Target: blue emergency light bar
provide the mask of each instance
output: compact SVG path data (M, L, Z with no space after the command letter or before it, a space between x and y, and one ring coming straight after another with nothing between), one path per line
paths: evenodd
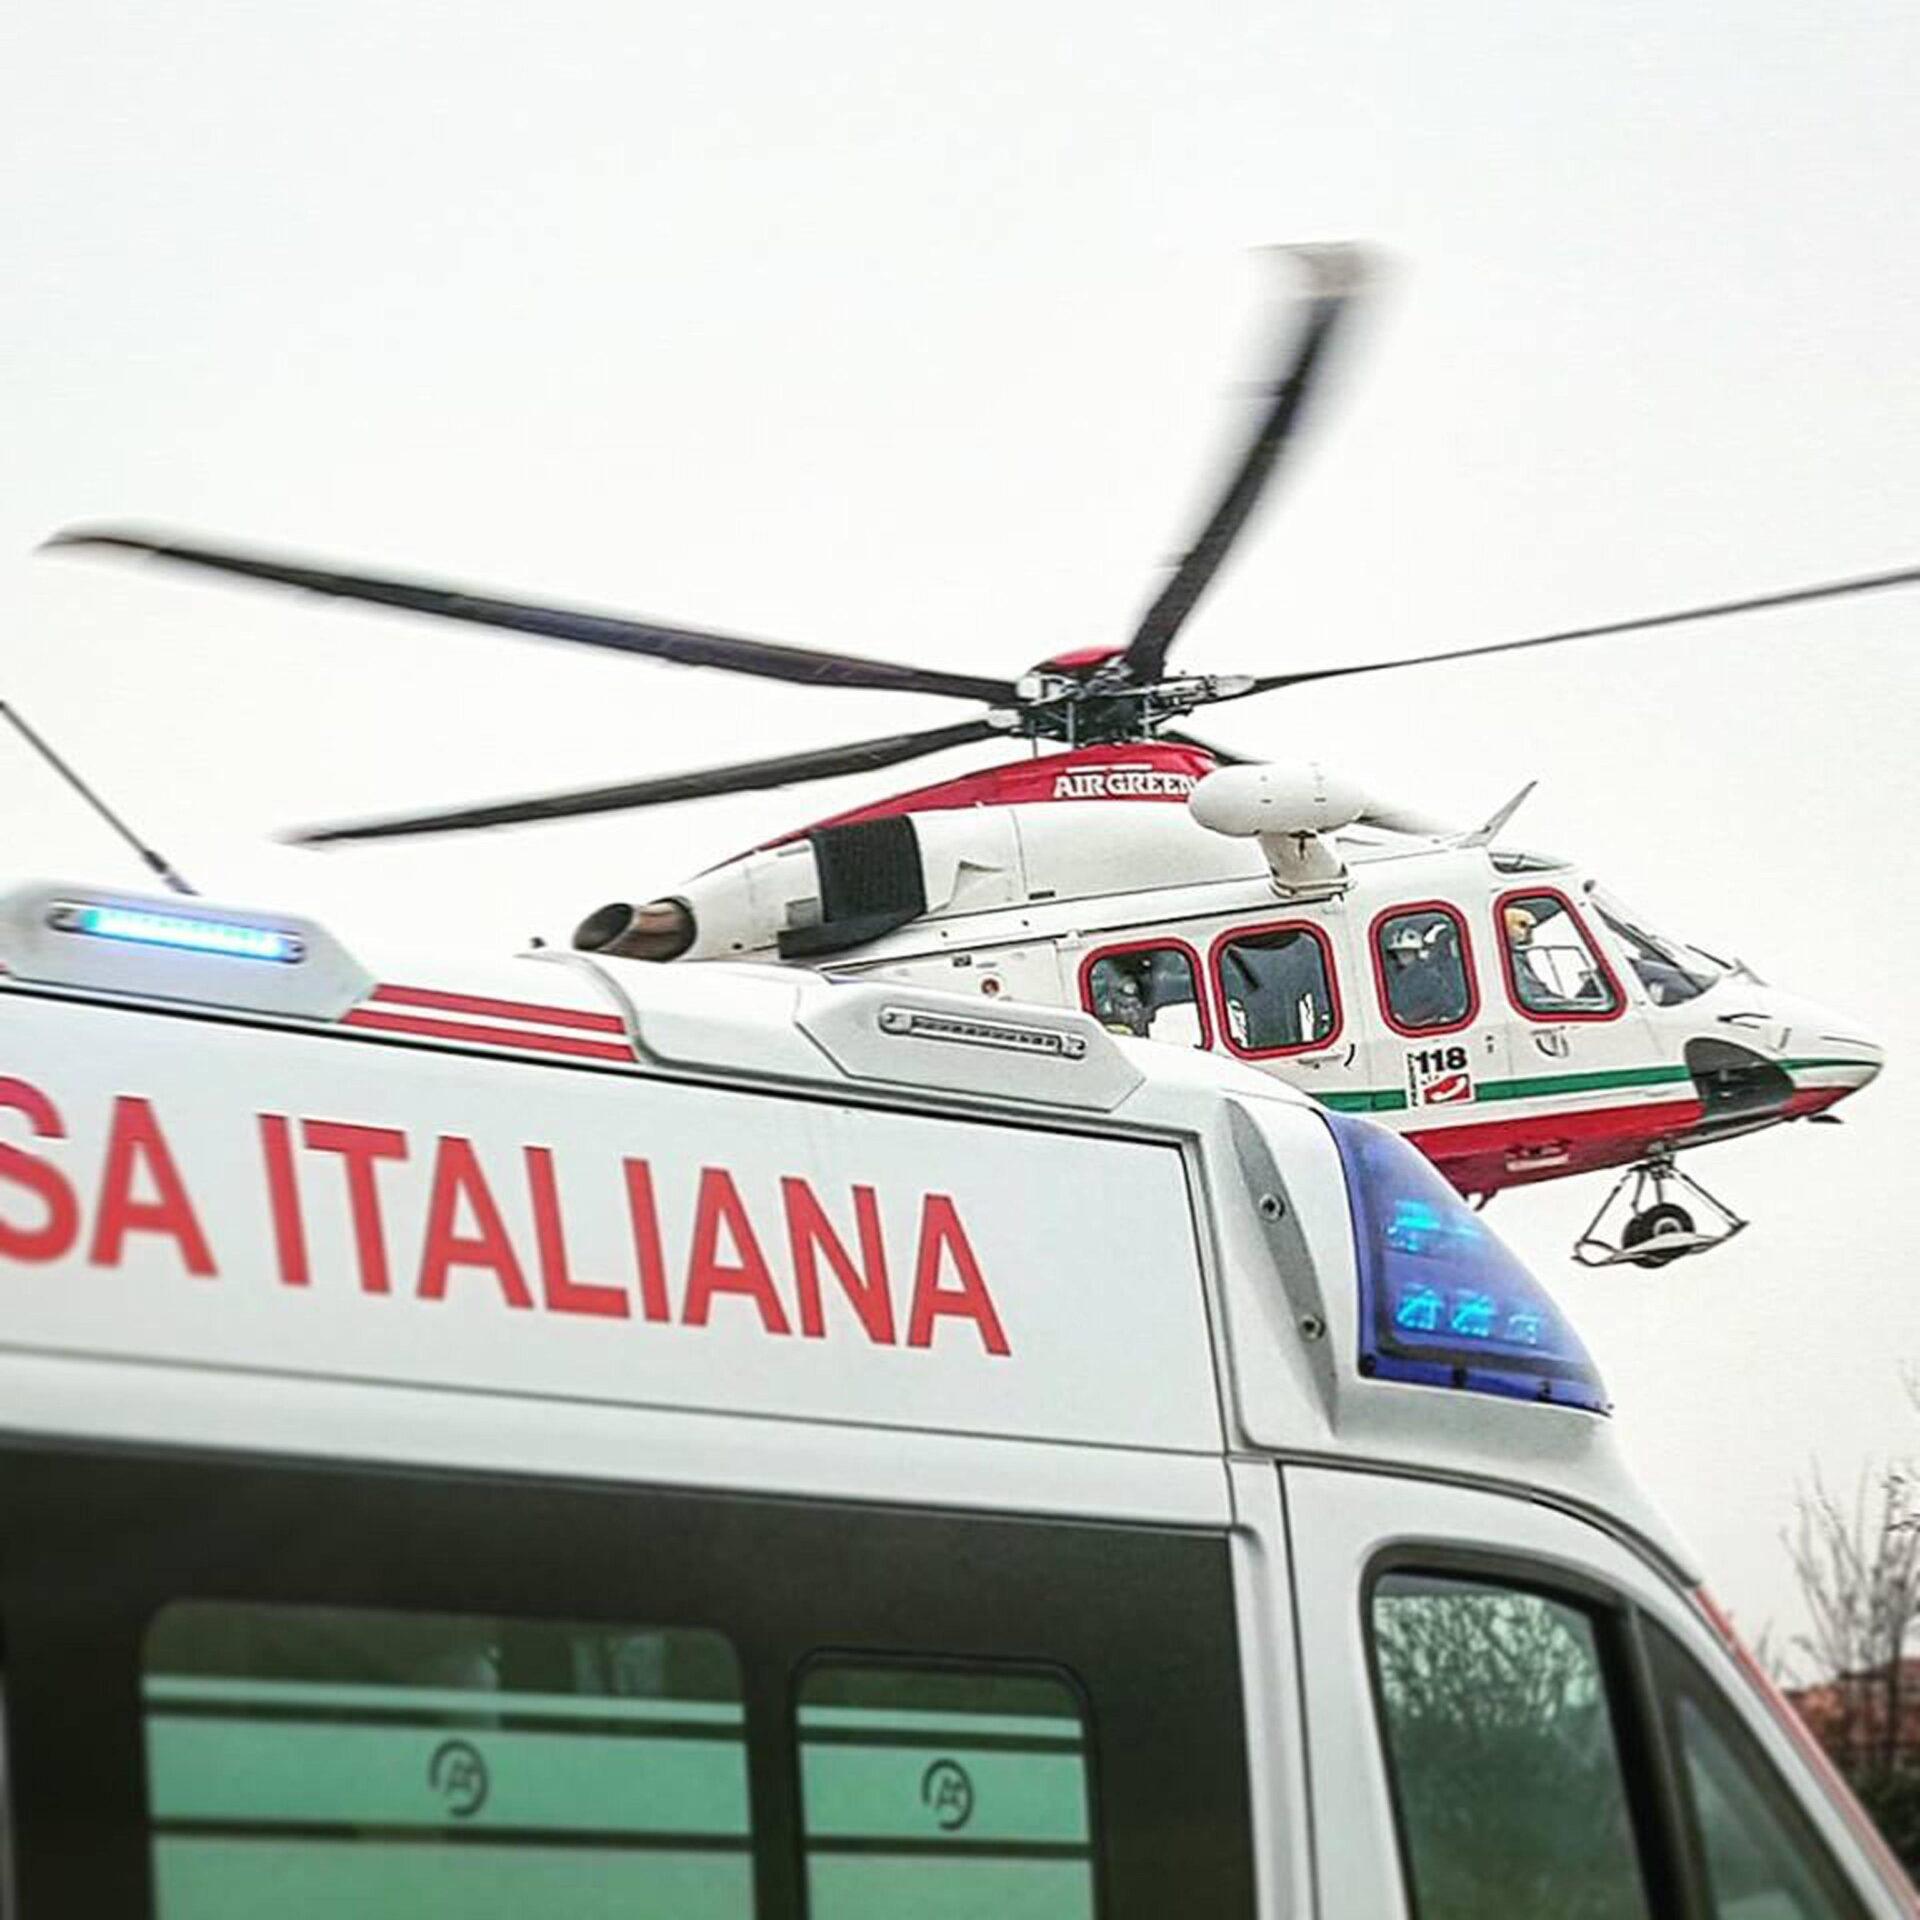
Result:
M61 903L49 907L46 924L53 930L117 941L238 959L295 964L306 958L306 942L294 934L254 924L115 905Z
M1360 1287L1360 1371L1367 1376L1610 1411L1603 1384L1583 1344L1539 1282L1416 1149L1376 1123L1331 1114L1326 1116L1339 1149L1353 1214Z

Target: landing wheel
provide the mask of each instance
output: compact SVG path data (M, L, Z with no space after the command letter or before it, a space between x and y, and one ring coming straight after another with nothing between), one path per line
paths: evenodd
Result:
M1650 1267L1664 1266L1689 1251L1689 1247L1676 1247L1662 1251L1656 1242L1669 1236L1695 1233L1695 1221L1687 1209L1675 1203L1662 1201L1635 1214L1625 1224L1620 1235L1622 1248L1631 1252L1635 1264Z
M1574 1258L1589 1267L1629 1264L1652 1269L1721 1244L1743 1230L1746 1222L1674 1165L1671 1150L1658 1150L1622 1174L1574 1246ZM1687 1206L1667 1197L1671 1192L1685 1195ZM1709 1223L1702 1229L1695 1223L1702 1217Z

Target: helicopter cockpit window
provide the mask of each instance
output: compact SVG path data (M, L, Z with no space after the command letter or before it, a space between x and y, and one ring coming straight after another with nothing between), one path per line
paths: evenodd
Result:
M1405 1032L1427 1032L1463 1026L1475 1012L1475 995L1465 953L1464 927L1449 909L1421 907L1385 914L1374 925L1376 965L1384 1009L1392 1025Z
M1249 933L1226 941L1218 950L1217 964L1229 1043L1238 1053L1261 1054L1300 1050L1326 1044L1338 1031L1339 1013L1328 948L1317 930L1303 924Z
M1205 1047L1210 1039L1199 989L1198 964L1191 950L1181 945L1145 945L1106 951L1089 959L1083 974L1083 999L1088 1009L1109 1031L1186 1046Z
M1508 981L1514 1000L1525 1013L1541 1017L1606 1018L1620 1010L1620 992L1571 905L1558 893L1507 894L1497 908Z
M1656 1007L1674 1006L1696 998L1729 970L1699 950L1655 932L1611 895L1590 882L1586 893L1597 915L1619 941L1629 962Z

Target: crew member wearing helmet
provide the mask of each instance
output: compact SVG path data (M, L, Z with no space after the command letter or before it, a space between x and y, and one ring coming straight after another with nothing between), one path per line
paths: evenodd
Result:
M1386 937L1386 1007L1402 1027L1451 1027L1466 1018L1473 996L1452 924L1445 914L1420 914L1391 926Z
M1449 1025L1464 1017L1469 997L1458 953L1450 948L1444 956L1439 949L1440 938L1452 930L1442 918L1423 932L1411 922L1393 928L1386 941L1386 990L1388 1006L1395 1020L1405 1027L1419 1029Z

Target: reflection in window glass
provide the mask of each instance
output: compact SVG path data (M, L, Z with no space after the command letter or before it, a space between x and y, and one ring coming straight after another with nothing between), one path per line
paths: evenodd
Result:
M1101 956L1088 968L1087 987L1089 1009L1110 1031L1192 1047L1204 1044L1194 963L1184 950L1173 947L1139 949Z
M1091 1822L1084 1728L1078 1700L1062 1681L1032 1674L834 1663L811 1667L800 1688L798 1715L810 1920L1091 1920L1094 1910Z
M1229 1036L1243 1051L1256 1052L1318 1044L1331 1038L1335 1025L1335 1006L1326 949L1312 929L1292 926L1235 939L1220 950L1219 967Z
M458 1914L462 1920L516 1920L527 1914L686 1920L749 1920L753 1903L743 1712L736 1664L728 1642L712 1632L225 1603L180 1603L163 1610L148 1633L142 1680L158 1920L309 1920L342 1915Z
M1421 910L1396 914L1382 921L1376 931L1376 944L1387 1009L1394 1022L1404 1029L1421 1030L1457 1025L1465 1020L1473 1003L1459 925L1450 913L1440 910Z
M1791 1840L1769 1810L1765 1795L1694 1700L1682 1697L1678 1717L1688 1785L1696 1814L1714 1914L1721 1920L1837 1920L1844 1910L1825 1897L1815 1877L1797 1856Z
M1793 1798L1754 1741L1704 1675L1665 1633L1652 1629L1650 1636L1661 1691L1672 1703L1672 1720L1714 1920L1852 1920L1860 1913Z
M1552 1916L1552 1920L1639 1920L1647 1913L1606 1684L1591 1624L1585 1613L1537 1594L1475 1581L1395 1573L1378 1581L1372 1603L1373 1634L1386 1739L1415 1904L1422 1920L1483 1920L1489 1915Z
M1501 906L1501 928L1514 993L1523 1008L1534 1013L1606 1014L1617 1009L1617 994L1577 919L1556 894L1511 897Z

